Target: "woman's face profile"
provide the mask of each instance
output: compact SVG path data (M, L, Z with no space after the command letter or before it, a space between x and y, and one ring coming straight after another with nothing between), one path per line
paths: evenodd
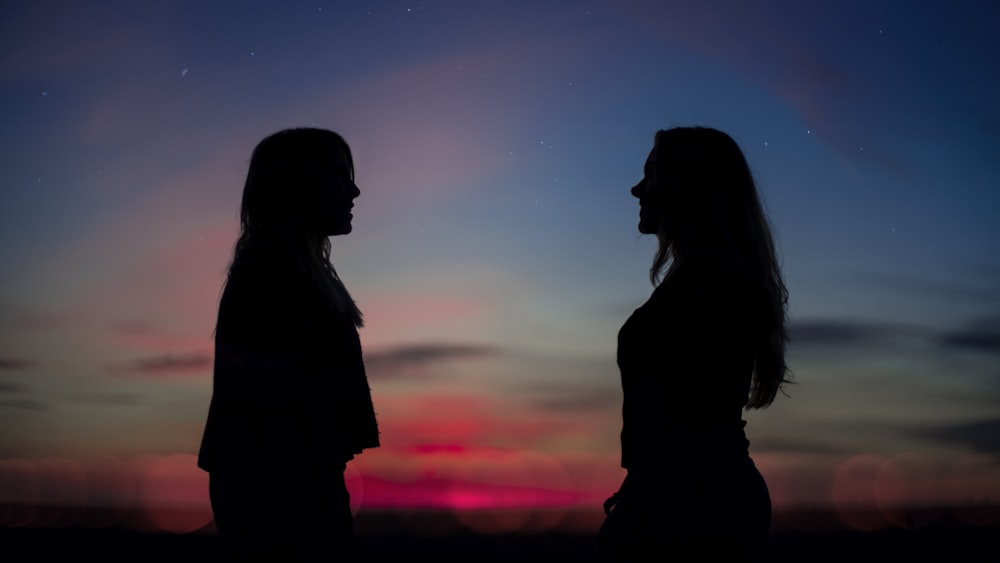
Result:
M360 195L360 191L353 181L351 167L348 157L342 149L334 149L330 158L320 164L318 175L316 216L320 233L324 236L344 235L351 232L353 200Z
M664 210L660 202L662 187L658 184L655 169L655 146L647 158L644 168L644 177L631 190L631 194L639 200L640 209L638 229L641 234L656 234L659 230L664 217Z

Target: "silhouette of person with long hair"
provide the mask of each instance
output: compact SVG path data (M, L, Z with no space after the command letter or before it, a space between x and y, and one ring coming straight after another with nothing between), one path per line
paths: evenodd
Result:
M216 327L213 394L197 463L210 474L210 497L217 527L234 561L318 561L353 560L353 514L344 478L345 464L364 449L379 446L379 435L357 329L362 326L362 315L330 262L330 236L351 233L353 200L361 193L355 184L351 150L339 134L324 129L299 128L280 131L262 140L253 152L241 202L241 229L220 302Z
M622 465L628 473L619 491L605 502L606 518L598 535L611 557L623 560L715 560L753 560L762 550L769 532L771 505L767 486L750 457L742 410L767 408L788 378L785 360L787 292L776 256L771 232L745 157L733 138L717 130L697 126L659 130L645 165L643 179L630 191L639 201L639 232L657 236L659 245L649 274L655 288L648 300L631 315L619 331L617 356L623 392Z

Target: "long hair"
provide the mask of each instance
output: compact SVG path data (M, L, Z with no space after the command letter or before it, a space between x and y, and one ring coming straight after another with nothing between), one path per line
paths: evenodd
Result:
M244 250L257 244L278 240L298 254L304 266L335 310L348 314L356 326L363 326L362 314L337 274L330 260L331 246L330 239L320 231L316 205L321 166L340 150L346 155L351 181L354 177L353 158L349 146L339 134L329 130L314 128L293 128L280 131L263 139L253 151L243 192L240 213L241 232L234 249L234 264Z
M790 382L785 357L788 294L777 258L771 228L764 212L751 171L739 146L729 135L715 129L700 127L680 127L656 132L653 163L659 192L657 196L665 215L657 234L658 246L650 272L651 281L656 285L665 269L667 276L691 257L700 253L723 253L737 264L766 296L767 304L764 329L754 346L755 364L747 407L759 409L769 406L784 383Z

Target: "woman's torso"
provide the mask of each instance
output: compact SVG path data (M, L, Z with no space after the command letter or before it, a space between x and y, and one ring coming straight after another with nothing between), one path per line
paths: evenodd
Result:
M338 465L365 448L378 446L378 432L363 363L357 330L348 314L334 310L301 260L281 247L260 246L242 251L235 259L219 306L212 402L198 463L208 471L223 466L249 463Z
M632 470L641 466L676 465L676 460L683 459L700 471L733 458L747 457L747 444L743 431L742 409L746 405L754 362L753 341L759 334L760 298L740 271L720 263L703 261L688 263L680 267L659 285L648 300L631 315L619 332L618 355L623 391L622 465Z

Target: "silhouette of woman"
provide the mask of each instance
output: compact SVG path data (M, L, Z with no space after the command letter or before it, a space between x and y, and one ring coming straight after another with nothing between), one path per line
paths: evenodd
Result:
M605 502L606 518L599 537L615 558L626 560L684 560L685 555L702 560L751 560L759 555L768 535L771 512L768 488L749 455L742 410L769 407L786 378L785 350L787 293L781 275L768 222L761 207L752 175L740 148L728 135L710 128L693 127L659 130L645 166L643 179L630 191L639 201L639 233L657 235L659 246L649 273L655 288L649 299L631 315L619 331L617 356L623 391L622 465L628 473L619 491Z
M323 129L300 128L280 131L262 140L253 152L242 197L240 233L221 298L216 329L213 394L199 454L199 466L210 473L210 498L218 530L235 561L324 561L353 559L353 518L343 474L346 462L365 449L379 446L378 429L364 367L357 328L362 325L362 315L330 263L330 236L350 233L353 201L360 193L355 183L351 150L339 134Z

